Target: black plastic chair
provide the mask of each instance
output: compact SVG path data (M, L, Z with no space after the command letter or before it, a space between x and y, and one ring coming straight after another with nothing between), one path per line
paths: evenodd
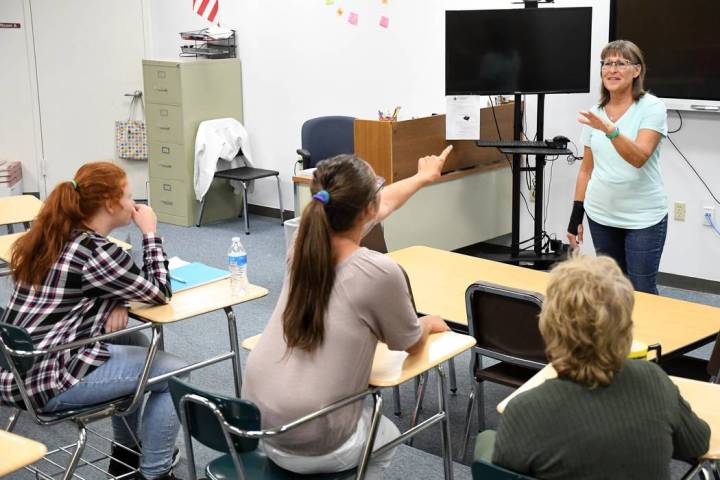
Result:
M249 224L247 190L250 182L264 178L275 177L277 186L281 225L284 221L284 210L279 175L279 171L248 167L239 167L231 169L216 171L214 178L224 179L238 182L242 189L243 199L243 208L241 213L244 218L245 231L246 235L250 235ZM202 220L207 195L200 202L196 226L200 228ZM246 164L245 158L240 151L236 157Z
M261 430L261 412L252 402L207 392L176 378L172 378L169 382L172 398L183 427L190 480L196 480L196 470L192 442L192 438L214 450L226 454L208 463L204 472L210 480L251 479L293 480L298 479L338 480L357 478L363 478L370 457L381 413L382 399L378 390L371 390L346 398L320 410L276 428ZM259 440L279 435L345 406L363 399L371 394L375 402L374 416L367 444L359 467L337 473L302 475L283 469L272 462L258 447Z
M470 394L466 413L464 441L458 458L464 458L469 440L472 410L477 406L478 420L478 431L484 430L484 395L483 382L488 381L516 388L523 384L548 363L545 352L545 345L539 330L539 316L544 298L541 294L477 281L466 289L466 304L469 332L476 340L476 345L473 349L472 370L476 388ZM484 355L500 362L483 368L482 358Z
M702 381L714 383L720 383L720 332L716 338L714 347L709 360L700 359L686 355L663 357L659 358L659 364L665 371L669 375L677 376Z
M301 148L296 151L300 158L297 163L302 162L303 169L312 168L320 161L341 154L354 154L354 117L342 116L322 116L305 121L301 130Z
M150 367L157 351L160 338L159 330L149 324L142 324L119 331L73 342L44 350L36 350L31 337L26 329L5 323L0 323L0 369L11 372L23 402L25 412L39 425L53 425L68 421L74 423L78 430L78 439L74 445L74 451L70 452L67 446L47 453L46 457L62 450L71 456L63 474L63 480L71 479L80 462L86 463L81 457L87 442L88 424L116 415L123 416L130 414L141 405L149 377ZM75 350L84 345L106 340L140 331L147 328L153 328L153 334L145 365L137 388L133 395L124 396L104 403L81 408L48 413L39 408L28 394L25 384L25 376L32 368L35 363L35 359L56 351ZM6 430L11 432L23 410L14 407L11 413ZM47 474L34 467L28 467L40 477L48 478ZM137 453L139 456L139 446L136 441Z

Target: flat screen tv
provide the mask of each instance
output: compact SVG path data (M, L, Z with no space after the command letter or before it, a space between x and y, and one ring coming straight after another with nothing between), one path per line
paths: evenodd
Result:
M643 52L648 66L645 83L646 88L666 101L668 108L720 111L720 4L720 0L685 0L681 2L673 0L612 0L610 18L610 40L627 39L637 44Z
M445 79L446 95L492 95L522 93L572 93L589 92L590 76L592 7L587 7L573 8L541 8L446 11Z

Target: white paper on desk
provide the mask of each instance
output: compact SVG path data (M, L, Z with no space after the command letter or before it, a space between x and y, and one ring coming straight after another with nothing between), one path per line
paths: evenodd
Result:
M479 140L480 136L480 119L481 97L474 95L446 96L446 140Z
M172 270L189 264L190 262L183 260L177 256L176 256L169 259L169 267L168 265L169 270Z

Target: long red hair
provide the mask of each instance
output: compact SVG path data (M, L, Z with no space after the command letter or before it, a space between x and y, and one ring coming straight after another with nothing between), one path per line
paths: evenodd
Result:
M85 223L101 209L109 204L119 203L123 196L127 178L123 169L110 162L94 162L83 165L77 172L73 181L66 181L57 185L48 197L29 231L18 239L14 244L10 263L14 281L36 286L42 284L51 267L70 238L73 230L86 228Z

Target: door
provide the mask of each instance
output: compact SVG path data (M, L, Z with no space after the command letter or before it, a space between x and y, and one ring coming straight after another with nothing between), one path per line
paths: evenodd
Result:
M124 97L125 93L142 90L142 60L145 49L143 0L29 0L34 32L41 124L44 147L44 181L48 194L58 182L70 180L77 169L85 163L100 160L114 160L127 171L134 198L146 199L147 162L117 160L114 146L114 122L127 117L131 97Z

